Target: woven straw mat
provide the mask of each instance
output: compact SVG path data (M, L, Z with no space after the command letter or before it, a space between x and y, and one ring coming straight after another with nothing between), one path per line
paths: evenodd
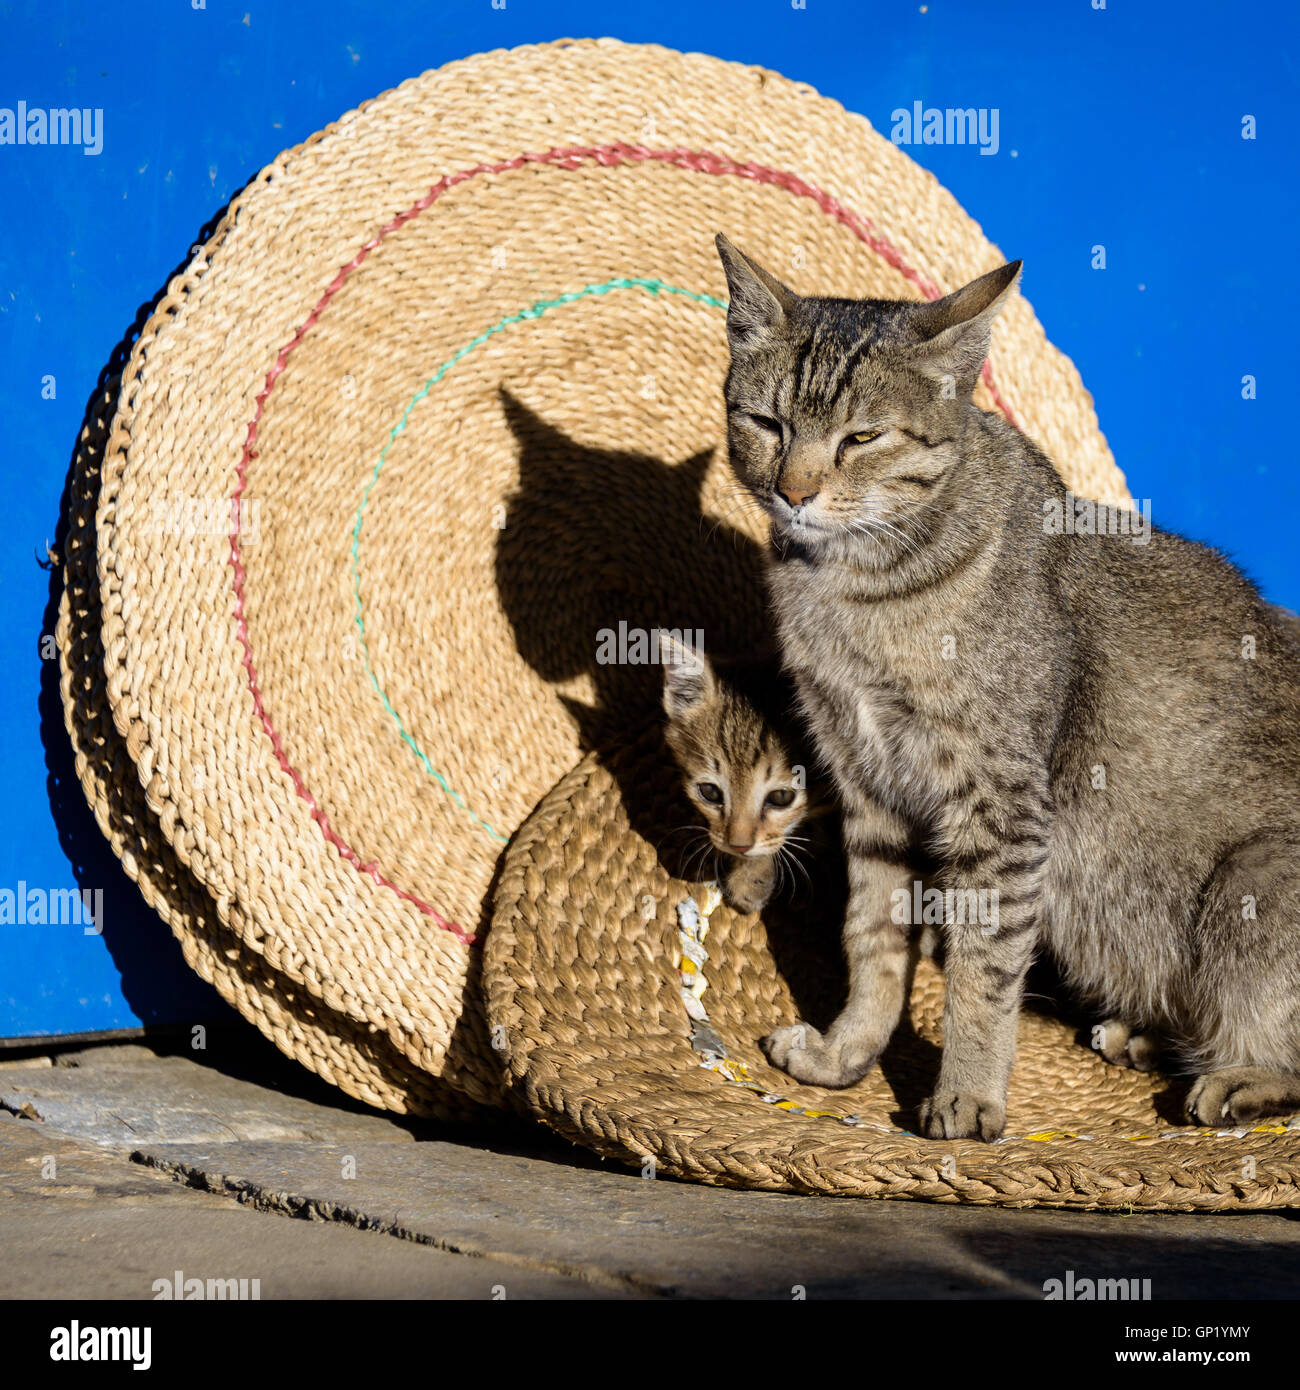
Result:
M721 646L744 646L763 626L757 556L764 529L727 474L722 409L725 281L712 242L720 229L804 291L919 298L951 290L1004 259L945 191L858 116L771 72L654 47L584 39L482 54L405 83L276 159L233 200L218 230L174 281L130 354L98 457L82 462L80 556L71 553L60 633L65 701L85 790L108 837L201 972L284 1049L352 1093L387 1107L437 1115L502 1102L507 1060L488 1035L476 970L502 848L541 798L587 752L634 726L654 706L653 672L597 663L597 631L611 625L701 627ZM1127 496L1077 375L1017 297L998 321L980 404L1004 412L1047 448L1076 492L1109 501Z
M524 1102L558 1133L642 1169L728 1186L1016 1206L1043 1205L1117 1209L1226 1210L1300 1205L1300 1132L1279 1121L1224 1132L1186 1126L1178 1110L1181 1091L1162 1077L1111 1066L1078 1039L1078 1029L1039 1007L1022 1010L1005 1137L997 1142L927 1140L911 1132L918 1104L933 1090L942 1044L943 977L929 960L919 963L908 1010L880 1063L863 1081L840 1091L801 1085L766 1061L758 1040L798 1018L824 1029L845 1002L846 978L839 941L844 889L823 880L753 916L715 908L704 937L702 1020L689 1018L676 962L683 945L678 904L702 901L702 885L682 880L673 829L690 815L656 727L648 734L609 757L593 752L559 783L517 835L505 857L484 964L489 1020L507 1044L510 1068Z

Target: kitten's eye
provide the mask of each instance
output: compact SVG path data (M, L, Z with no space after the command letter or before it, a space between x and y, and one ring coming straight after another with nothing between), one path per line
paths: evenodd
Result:
M846 447L867 444L877 439L884 433L884 429L872 429L853 433L845 438L841 445L841 449Z
M784 808L790 806L794 800L795 794L792 789L784 788L778 788L768 793L765 799L765 804L777 808Z
M703 800L711 804L720 805L724 800L722 791L716 784L709 782L700 782L696 789Z

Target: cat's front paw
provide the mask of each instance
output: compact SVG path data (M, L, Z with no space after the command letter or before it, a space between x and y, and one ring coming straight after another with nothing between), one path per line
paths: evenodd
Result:
M919 1114L920 1132L931 1139L979 1138L987 1142L1000 1137L1005 1126L1005 1101L948 1090L940 1090L920 1105Z
M861 1079L870 1069L871 1062L864 1063L844 1056L840 1048L829 1042L816 1028L801 1022L777 1030L763 1040L762 1045L772 1063L801 1083L832 1088L846 1087Z
M776 882L775 858L766 857L761 859L744 860L737 864L725 878L723 885L723 896L728 905L739 912L750 913L759 911L767 905L773 895Z

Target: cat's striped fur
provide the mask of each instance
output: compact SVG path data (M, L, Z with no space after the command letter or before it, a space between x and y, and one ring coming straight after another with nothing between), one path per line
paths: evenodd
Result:
M844 933L852 978L849 1005L824 1038L800 1024L768 1039L770 1055L800 1080L847 1085L869 1070L900 1017L906 938L883 902L915 853L934 855L948 884L998 893L998 926L947 926L945 1048L935 1091L920 1122L931 1137L996 1136L1002 1131L1023 978L1037 946L1046 946L1071 982L1109 1016L1094 1042L1111 1060L1150 1067L1154 1034L1171 1040L1197 1077L1187 1102L1192 1118L1219 1124L1300 1106L1300 653L1291 630L1234 567L1208 548L1154 528L1145 546L1119 536L1049 534L1043 504L1062 503L1065 488L1043 453L1003 419L978 411L971 399L996 313L1013 288L1020 263L1001 267L942 300L917 304L798 296L719 236L730 292L729 450L737 477L772 517L769 587L775 630L807 719L840 793L852 892Z

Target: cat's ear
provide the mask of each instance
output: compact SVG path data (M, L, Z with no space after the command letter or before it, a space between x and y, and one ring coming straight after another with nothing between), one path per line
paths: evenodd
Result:
M1016 260L978 278L955 292L940 299L911 306L909 322L914 334L913 356L926 375L936 379L948 378L961 386L964 395L969 395L988 354L993 322L1012 294L1023 262Z
M749 349L780 333L799 302L799 297L779 280L732 244L724 233L718 233L715 240L728 283L730 298L727 314L727 332L732 349Z
M705 654L697 648L684 644L669 632L662 630L658 633L660 654L664 672L664 709L670 718L679 717L694 707L711 701L716 693L716 678L711 664Z

